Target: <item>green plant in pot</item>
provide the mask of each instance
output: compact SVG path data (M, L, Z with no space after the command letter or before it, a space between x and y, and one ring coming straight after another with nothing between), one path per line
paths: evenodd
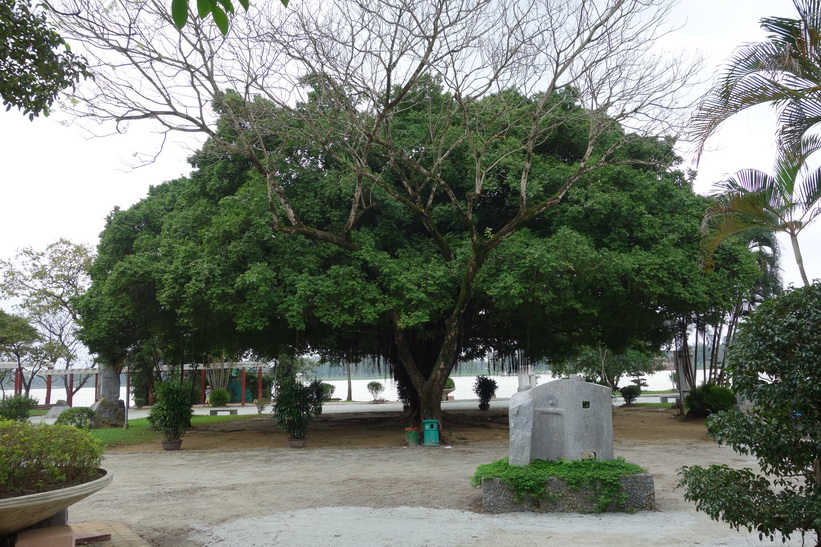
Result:
M33 424L27 421L0 420L0 517L0 544L4 544L5 538L49 518L107 485L111 482L111 474L100 468L104 447L84 430L64 425Z
M495 395L498 386L496 381L483 375L479 375L476 379L473 390L479 399L479 409L484 411L489 409L489 402Z
M180 447L184 435L190 423L191 414L193 413L190 396L190 384L176 381L167 381L155 384L155 402L151 409L148 418L151 425L162 432L162 441L164 450L174 450Z
M281 382L273 403L273 419L275 423L288 437L288 444L293 448L301 448L305 446L311 422L321 411L321 399L317 397L317 390L311 386L305 386L293 378L287 378Z

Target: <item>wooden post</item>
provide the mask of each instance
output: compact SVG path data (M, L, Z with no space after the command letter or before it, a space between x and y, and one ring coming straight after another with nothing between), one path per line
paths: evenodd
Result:
M47 370L46 379L46 397L45 404L48 405L50 404L51 392L52 375Z
M69 374L69 384L67 396L67 402L69 407L73 407L73 392L74 376L73 374Z
M246 369L242 367L241 372L241 406L245 406L246 402Z
M258 367L258 391L257 398L260 402L262 400L263 386L263 374L262 367Z
M21 381L21 371L20 367L14 369L15 373L14 378L14 394L17 395L21 394L22 390Z
M95 389L95 393L94 398L95 402L99 401L99 374L95 372L95 383L94 387Z

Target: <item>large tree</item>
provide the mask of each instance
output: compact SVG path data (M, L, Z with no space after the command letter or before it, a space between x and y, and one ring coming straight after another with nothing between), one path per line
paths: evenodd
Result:
M205 149L213 155L236 156L251 165L267 188L271 226L277 238L299 236L306 247L319 247L339 262L320 279L287 296L296 307L320 298L326 289L346 287L333 306L312 311L341 336L347 325L386 316L386 355L416 389L424 418L439 418L442 385L462 353L480 271L506 242L527 237L527 226L563 200L569 189L607 166L623 164L667 165L670 158L638 157L627 149L649 136L674 131L678 94L694 71L690 63L653 54L668 3L631 0L496 3L492 1L343 1L297 7L275 15L264 8L234 19L232 33L218 39L210 27L193 20L179 33L161 3L120 1L102 6L94 0L68 2L61 28L88 50L96 72L94 83L74 98L81 114L123 125L148 118L168 131L199 131L210 137ZM544 159L539 147L556 143L568 124L577 127L578 138L562 156ZM395 227L416 226L417 253L408 254L395 244ZM380 281L363 295L362 272ZM317 198L344 205L326 215Z
M761 28L769 34L766 40L742 45L727 62L726 67L702 100L693 118L692 131L699 155L708 139L723 122L737 113L755 105L770 104L778 109L778 133L782 148L789 151L799 151L802 137L821 121L821 11L821 0L792 0L799 18L769 17L760 20Z

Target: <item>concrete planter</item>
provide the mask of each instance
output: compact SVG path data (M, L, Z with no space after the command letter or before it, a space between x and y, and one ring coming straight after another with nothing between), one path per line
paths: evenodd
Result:
M103 488L109 484L113 478L112 473L103 469L99 469L103 476L89 482L66 488L0 500L0 539L25 529L41 521L50 517Z
M515 492L503 485L498 478L483 479L481 483L483 508L487 511L493 513L518 512L572 512L585 513L596 512L596 500L600 491L596 488L571 488L561 479L554 477L545 486L546 499L534 500L526 497L521 503L514 502ZM655 500L654 483L650 473L640 473L621 477L622 490L627 496L627 500L621 505L612 502L605 508L604 512L630 512L654 509Z

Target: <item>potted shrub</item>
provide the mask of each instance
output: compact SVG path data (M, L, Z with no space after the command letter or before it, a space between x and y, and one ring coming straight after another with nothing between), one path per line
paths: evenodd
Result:
M281 382L273 403L273 419L276 424L288 437L288 445L293 448L302 448L306 444L311 421L321 410L321 400L317 396L316 389L310 386L305 386L292 377Z
M103 452L103 446L85 431L71 426L35 424L25 421L0 421L0 437L3 441L0 445L0 545L4 538L27 528L62 511L73 504L111 483L112 475L99 467Z
M476 379L474 386L474 393L479 397L479 409L485 411L489 409L489 402L495 395L498 386L496 381L483 375L479 375Z
M164 450L175 450L180 448L182 438L190 424L190 418L193 411L190 396L190 384L173 381L168 381L155 384L155 400L148 417L151 426L162 432L162 445Z

